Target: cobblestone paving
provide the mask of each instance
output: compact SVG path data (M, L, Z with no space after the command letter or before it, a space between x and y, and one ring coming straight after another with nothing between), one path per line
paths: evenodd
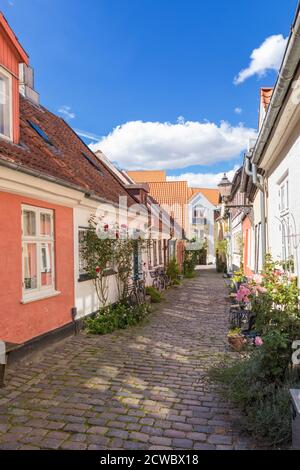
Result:
M28 368L19 366L8 373L6 389L0 389L0 449L206 449L252 449L255 445L237 428L238 414L229 403L223 401L216 393L213 386L205 381L206 369L226 348L225 337L227 326L225 310L225 281L212 270L201 270L199 276L168 292L168 300L153 313L148 323L131 329L104 336L88 336L84 334L69 339L55 349L44 353L40 362L32 364Z

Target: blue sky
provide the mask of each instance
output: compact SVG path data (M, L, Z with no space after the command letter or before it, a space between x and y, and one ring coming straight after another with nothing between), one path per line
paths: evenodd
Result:
M35 68L36 88L40 94L42 104L54 112L63 114L73 128L92 133L102 138L119 126L124 126L98 145L108 156L122 167L139 168L168 168L168 175L199 174L210 175L231 169L238 163L242 144L257 126L259 87L273 85L276 78L275 70L267 70L263 78L255 74L238 85L233 83L234 77L249 65L251 52L272 35L288 36L297 4L297 0L226 0L205 1L192 0L0 0L1 9L30 57L31 65ZM228 123L222 130L219 124L223 121Z

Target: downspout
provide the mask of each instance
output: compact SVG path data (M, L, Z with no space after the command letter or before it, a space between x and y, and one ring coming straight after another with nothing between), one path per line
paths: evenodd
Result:
M248 176L252 177L253 183L260 191L260 197L261 219L261 228L262 250L262 258L263 263L266 255L266 226L265 203L265 196L264 183L263 176L257 173L257 167L255 163L252 163L252 172L250 169L250 160L253 154L249 152L244 156L246 156L245 161L245 171Z
M265 146L268 140L278 116L286 95L290 87L299 63L300 49L300 4L299 2L297 9L283 60L268 109L253 152L252 162L258 165L262 157Z

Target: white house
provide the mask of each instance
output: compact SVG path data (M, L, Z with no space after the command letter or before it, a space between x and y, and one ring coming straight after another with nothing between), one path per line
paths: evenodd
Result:
M275 260L285 261L292 257L294 264L294 269L299 278L300 259L299 255L300 235L300 206L299 202L300 192L300 74L299 66L300 60L300 14L298 8L290 35L278 78L265 114L260 120L261 126L256 144L253 150L249 155L248 170L258 185L254 202L254 214L257 219L256 223L263 235L264 227L266 231L266 238L257 236L256 245L260 245L260 259L264 252L270 252Z
M205 196L204 189L201 193L201 188L197 188L199 192L196 192L196 188L189 188L193 190L193 194L189 200L188 208L189 218L189 239L197 238L196 239L207 243L207 263L215 263L215 215L216 205Z

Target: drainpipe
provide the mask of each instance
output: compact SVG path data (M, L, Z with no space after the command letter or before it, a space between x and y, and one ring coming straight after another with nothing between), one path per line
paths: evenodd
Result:
M283 60L268 109L254 149L252 160L253 163L258 164L263 154L264 149L279 114L286 95L294 78L295 73L299 63L300 49L300 4L299 2L297 9Z
M260 191L260 196L261 218L261 228L262 250L262 260L264 261L266 254L266 226L265 203L265 196L264 183L263 176L257 173L257 168L256 164L252 163L252 172L250 169L250 161L252 156L252 152L247 152L245 156L246 156L245 161L245 171L248 176L252 177L253 183Z

